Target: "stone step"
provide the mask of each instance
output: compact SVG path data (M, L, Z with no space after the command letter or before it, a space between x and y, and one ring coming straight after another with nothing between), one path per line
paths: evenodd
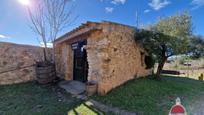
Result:
M64 89L69 93L73 95L78 95L82 94L86 91L86 87L85 83L84 83L77 81L62 81L58 84L59 86L60 87Z

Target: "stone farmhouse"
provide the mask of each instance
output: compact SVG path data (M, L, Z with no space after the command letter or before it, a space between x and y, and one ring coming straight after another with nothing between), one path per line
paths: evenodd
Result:
M146 53L139 43L136 43L134 39L135 33L135 28L129 26L111 22L104 21L102 22L88 22L69 32L57 39L54 44L55 46L55 56L56 62L57 74L66 80L75 80L83 82L94 81L96 82L98 86L97 91L99 94L104 95L112 89L124 83L129 80L136 78L142 77L151 74L151 69L146 69L145 58Z

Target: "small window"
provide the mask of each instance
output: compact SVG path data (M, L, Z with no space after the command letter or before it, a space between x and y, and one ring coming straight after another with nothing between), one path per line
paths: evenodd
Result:
M144 59L146 67L146 69L150 69L154 67L155 61L154 57L151 55L145 55L145 59Z

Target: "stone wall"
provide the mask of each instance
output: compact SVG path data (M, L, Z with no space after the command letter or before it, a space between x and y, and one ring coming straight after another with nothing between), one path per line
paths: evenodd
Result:
M61 78L64 78L66 80L72 80L73 70L73 52L71 48L71 45L65 42L64 43L58 44L56 45L55 50L56 66L57 76Z
M18 83L30 81L35 79L35 71L34 64L37 62L35 61L39 61L43 60L43 49L39 47L34 46L22 45L15 44L11 43L0 42L0 85L2 85ZM49 52L49 57L51 56Z
M151 73L151 70L145 70L146 66L144 63L144 56L146 55L142 55L145 51L139 46L140 45L135 43L134 38L134 29L129 28L125 26L112 24L110 25L106 24L108 25L104 25L103 30L102 32L98 32L92 33L88 40L87 50L88 54L89 72L89 79L98 81L98 93L102 95L106 94L107 92L116 87L119 86L129 80L136 78L143 77Z

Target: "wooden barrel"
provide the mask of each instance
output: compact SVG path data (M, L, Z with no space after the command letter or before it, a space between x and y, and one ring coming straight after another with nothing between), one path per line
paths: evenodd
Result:
M91 96L94 95L97 91L97 84L95 83L88 83L87 82L86 87L87 96Z
M55 81L56 75L55 68L54 64L46 64L38 63L36 66L36 76L38 83L43 84L47 84L53 82L54 79Z

